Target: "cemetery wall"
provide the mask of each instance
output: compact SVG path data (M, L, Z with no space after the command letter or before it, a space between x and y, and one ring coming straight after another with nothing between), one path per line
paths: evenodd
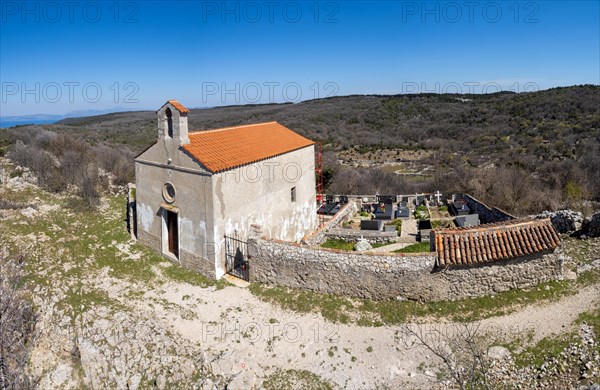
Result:
M464 195L464 200L467 205L473 213L479 214L479 217L481 224L485 224L505 221L515 219L514 216L502 210L495 207L493 208L488 207L486 204L480 201L469 195Z
M325 293L380 300L395 299L406 299L424 301L454 300L492 294L516 288L530 287L542 282L562 278L562 256L559 250L545 252L519 258L480 265L435 269L436 252L409 254L387 254L364 252L350 252L312 248L299 244L261 238L257 236L251 236L248 241L248 252L250 264L250 281L315 291Z

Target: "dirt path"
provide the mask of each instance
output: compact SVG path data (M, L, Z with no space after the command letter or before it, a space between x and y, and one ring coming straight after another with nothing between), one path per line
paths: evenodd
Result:
M225 373L239 373L234 384L244 387L256 385L259 378L272 373L275 368L291 368L310 371L344 388L375 388L385 384L393 388L430 386L430 377L418 370L419 364L430 360L423 349L404 349L399 338L401 326L367 327L331 323L318 314L301 314L285 310L260 300L244 288L232 287L216 290L175 283L164 286L158 291L148 291L141 300L134 302L135 309L141 316L154 318L184 337L222 355L220 360L214 364L214 369ZM515 313L482 321L483 330L498 332L509 337L533 331L535 341L548 336L566 331L581 312L591 310L600 298L599 285L584 288L577 294L546 304L526 307ZM149 300L163 304L148 305ZM437 323L427 326L451 326Z
M273 372L275 368L308 370L331 382L345 388L376 388L384 384L397 388L409 383L413 386L425 385L427 377L417 377L417 365L426 358L423 352L418 350L403 351L395 339L396 327L361 327L354 325L332 324L318 314L300 314L284 310L260 300L244 288L230 287L217 291L179 284L172 284L163 288L160 292L150 291L136 305L136 310L143 316L154 317L190 341L198 342L212 352L222 353L222 357L213 368L219 372L240 373L235 384L244 387L255 386L257 379ZM185 311L170 310L171 305L149 307L147 301L164 299L175 305L184 307ZM191 311L197 314L195 318L183 318L182 313ZM185 296L195 297L184 301Z
M505 333L517 330L523 331L532 330L534 336L532 341L536 342L545 337L555 334L559 334L570 329L572 324L578 317L580 313L592 310L600 301L600 285L593 285L582 289L575 295L565 297L557 301L544 304L526 306L522 309L516 312L503 316L491 318L481 321L483 325L502 329Z
M405 243L415 243L418 231L417 225L417 221L411 217L411 218L403 221L402 225L401 236L399 241Z

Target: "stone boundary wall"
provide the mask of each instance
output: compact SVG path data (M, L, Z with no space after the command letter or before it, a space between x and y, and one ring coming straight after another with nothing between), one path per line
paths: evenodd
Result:
M326 238L325 234L327 230L332 229L336 227L346 219L354 214L358 210L354 201L351 200L343 207L328 221L322 226L321 226L314 232L310 236L303 239L303 242L309 245L319 245L324 242Z
M515 219L516 217L502 210L495 207L491 208L484 203L467 194L464 195L464 200L468 207L475 213L479 214L479 218L482 224L486 224L505 221Z
M330 239L342 239L347 241L356 243L362 238L363 238L370 243L383 243L394 242L398 239L397 231L392 231L388 232L384 231L376 231L360 230L360 231L348 229L331 229L325 232L325 236Z
M348 252L324 249L315 249L299 244L270 240L253 236L248 239L248 252L250 264L250 281L315 291L325 293L378 300L401 299L428 301L455 300L486 295L517 288L530 287L542 282L561 278L563 258L559 250L503 261L466 267L451 267L444 269L434 269L436 256L434 252L415 254L387 254L363 252Z
M435 253L400 255L380 254L364 252L350 252L322 249L314 249L297 244L251 237L248 241L248 254L250 258L250 281L310 290L332 294L382 300L404 296L411 297L410 290L419 284L419 279L431 272L435 261Z
M562 279L564 257L559 246L558 250L542 252L517 258L467 266L452 266L431 275L428 281L428 290L422 291L422 300L454 300L462 298L483 296L519 288L528 288L543 282Z

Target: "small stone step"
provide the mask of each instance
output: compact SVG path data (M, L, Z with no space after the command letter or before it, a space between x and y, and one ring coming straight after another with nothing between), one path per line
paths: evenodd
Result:
M235 286L243 288L247 288L250 284L250 283L242 279L241 279L229 274L224 274L224 279Z

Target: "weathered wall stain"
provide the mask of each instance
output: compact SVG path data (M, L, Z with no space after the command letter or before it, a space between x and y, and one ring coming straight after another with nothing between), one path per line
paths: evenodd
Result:
M180 111L169 102L158 111L158 141L136 159L136 179L139 233L140 240L170 258L167 247L166 225L162 220L164 207L171 208L177 211L178 237L181 264L198 270L210 277L221 277L225 271L225 236L235 236L242 240L246 240L252 224L261 224L270 237L290 241L299 240L314 230L317 226L314 163L314 146L310 145L252 163L216 173L210 172L184 149L189 143L186 111ZM173 200L163 199L163 187L168 181L177 190ZM172 138L166 135L169 131L165 111L171 109L173 119ZM292 191L297 196L291 197Z

